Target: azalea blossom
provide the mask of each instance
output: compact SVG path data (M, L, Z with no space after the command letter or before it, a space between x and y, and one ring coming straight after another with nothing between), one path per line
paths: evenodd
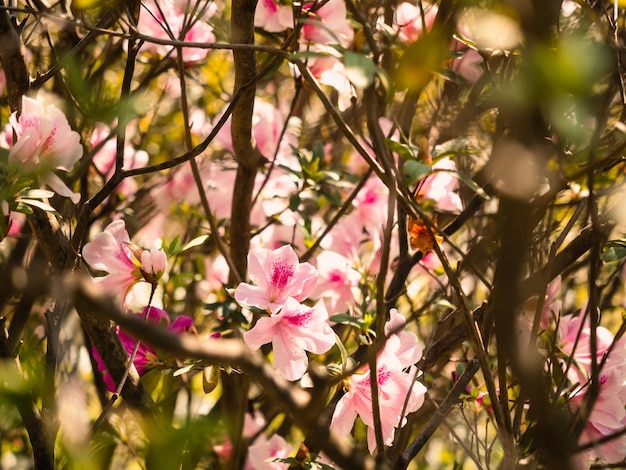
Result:
M310 19L302 28L303 40L319 44L339 44L343 46L348 46L353 40L354 32L347 17L347 10L344 0L330 0L322 5L323 6L312 11L314 3L308 3L303 6L303 15L308 14Z
M279 5L272 0L260 0L255 11L255 17L254 26L261 28L270 33L276 33L284 31L289 28L293 28L293 14L292 7L287 5Z
M622 430L626 425L626 338L622 337L614 344L614 336L609 330L599 325L596 329L597 346L596 351L596 364L602 364L598 378L600 390L579 440L581 445ZM581 329L584 314L576 317L567 316L561 317L559 324L560 348L568 355L573 357L575 364L569 368L568 377L573 384L578 385L570 395L570 407L577 410L589 389L589 381L592 375L592 357L590 343L590 331L588 315ZM626 456L626 436L622 435L593 448L590 452L577 455L582 460L597 457L609 462L622 461Z
M124 299L130 288L136 283L142 280L155 283L167 268L167 261L165 253L161 250L154 248L149 251L140 249L132 245L123 220L116 220L107 226L104 231L95 235L91 242L87 243L83 249L83 258L95 271L105 271L107 275L95 278L95 282L99 283L105 291L122 294Z
M9 151L9 161L20 164L26 172L38 172L41 180L59 194L70 198L74 203L78 203L80 199L80 194L72 192L66 185L52 170L58 169L65 171L70 171L74 165L83 155L83 150L78 133L72 130L63 112L54 105L44 105L38 100L23 95L22 100L22 109L19 119L15 111L10 117L9 121L17 137Z
M167 312L159 308L153 306L149 306L144 308L142 312L133 314L138 318L151 320L150 321L164 326L173 333L180 333L188 331L193 327L193 319L187 316L183 315L178 316L175 321L171 323ZM143 375L149 365L155 363L158 359L156 350L147 344L140 343L136 354L133 363L139 375ZM103 373L103 378L109 391L116 392L116 384L106 369L104 362L96 349L92 348L92 353L98 365L98 370ZM137 343L136 339L122 330L117 326L116 331L122 344L129 355L131 354Z
M354 304L359 292L358 286L361 279L361 274L352 267L349 260L337 253L331 251L325 250L318 255L316 262L319 274L319 280L315 289L312 295L313 298L322 297L328 300L328 308L330 315L334 314L344 312L348 309L348 306Z
M279 434L274 434L269 439L262 434L248 449L248 460L246 463L245 470L285 470L289 468L289 464L282 462L276 462L275 459L286 459L293 450L293 447L289 444Z
M398 37L404 42L410 43L415 41L423 34L424 25L428 31L431 29L436 17L438 9L436 5L429 6L425 3L424 10L424 16L423 18L420 8L412 3L402 2L395 8L393 25L398 32Z
M412 413L422 406L426 389L420 382L413 381L416 374L414 364L419 360L422 351L416 336L403 330L404 319L392 308L385 330L386 334L394 333L387 338L387 343L377 357L377 371L379 410L384 445L392 445L396 428L403 426L406 420L403 414L405 402L408 396L406 413ZM337 403L330 426L341 434L349 434L352 428L358 415L368 428L367 436L369 452L375 451L376 444L370 375L369 366L365 366L350 377L346 385L347 391Z
M249 277L256 285L244 283L239 284L234 293L235 299L241 304L269 310L273 314L280 310L288 298L292 297L298 301L302 301L309 297L317 281L317 271L310 263L300 263L297 255L289 244L273 250L262 248L257 248L251 251L248 256L248 265Z
M243 339L251 349L256 350L265 344L272 342L274 357L274 364L281 375L286 379L292 381L300 379L307 370L308 359L305 351L321 354L327 352L335 343L335 336L333 331L327 323L328 313L322 300L318 301L312 308L302 304L293 298L289 296L280 312L267 317L260 318L252 329L243 334Z
M95 126L90 138L91 149L98 147L98 151L93 155L92 162L97 169L103 176L106 181L115 173L115 160L117 152L117 143L116 139L110 136L111 130L104 123L97 123ZM135 150L131 145L125 145L123 159L123 168L127 170L143 167L148 164L149 158L148 153L142 150ZM116 191L128 198L133 199L138 188L137 181L133 178L126 178L117 185Z
M205 20L216 12L216 3L208 1L199 2L196 10L192 9L189 2L184 0L143 0L137 30L144 34L160 39L175 40L181 40L187 42L210 43L216 42L212 27ZM210 50L190 47L182 47L182 56L185 63L196 62L205 58ZM162 56L171 54L176 57L177 49L173 46L157 44L146 41L145 48L153 51Z
M419 188L418 198L419 197L435 200L437 210L441 211L456 212L462 211L463 207L460 197L455 191L458 185L458 181L451 172L456 171L456 165L454 161L448 157L444 157L432 166L432 170L437 170L423 180Z

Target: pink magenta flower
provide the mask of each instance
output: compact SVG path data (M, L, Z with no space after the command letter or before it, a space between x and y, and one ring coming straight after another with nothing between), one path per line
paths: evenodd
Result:
M300 263L297 255L289 244L273 250L258 248L252 250L248 256L248 263L249 277L256 285L241 283L235 290L234 296L238 303L248 306L252 306L275 313L280 309L288 298L292 297L298 301L302 301L309 297L317 281L317 271L310 263Z
M145 307L141 313L134 314L137 318L145 319L150 308L148 319L155 323L163 325L169 330L175 333L182 333L190 330L193 326L193 321L190 317L183 315L178 316L174 322L170 323L169 315L163 309L152 306L150 307ZM143 375L149 365L158 362L157 353L155 349L141 342L135 357L133 363L139 375ZM98 366L98 370L103 373L103 378L109 391L115 392L116 386L97 350L93 347L92 352ZM122 344L129 355L131 354L138 340L121 330L118 325L116 331Z
M387 342L377 359L377 373L381 427L384 444L388 446L392 444L396 428L403 426L406 420L403 411L405 402L408 395L406 413L412 413L422 406L426 389L420 382L414 382L415 370L414 364L421 358L421 348L415 335L409 332L400 331L388 337ZM366 366L350 377L346 393L338 402L332 417L331 427L342 434L348 434L352 429L355 420L358 415L368 428L367 439L370 452L374 451L376 447L371 385L369 367ZM403 327L404 319L393 309L390 313L391 317L386 328L386 334Z
M69 197L76 204L80 199L80 195L72 192L58 176L52 172L56 169L70 171L76 162L82 157L83 151L79 134L72 130L63 112L53 105L45 106L37 100L23 95L22 100L22 111L18 119L16 112L10 116L9 121L17 138L9 152L9 160L21 164L27 171L41 171L41 180L62 196Z
M305 350L319 355L326 352L335 344L335 336L333 331L327 323L328 313L322 300L318 301L313 307L309 307L290 297L285 302L280 312L267 317L260 318L252 329L243 334L243 339L251 349L256 350L265 344L272 342L275 365L280 374L286 379L292 381L300 379L307 370L308 360Z

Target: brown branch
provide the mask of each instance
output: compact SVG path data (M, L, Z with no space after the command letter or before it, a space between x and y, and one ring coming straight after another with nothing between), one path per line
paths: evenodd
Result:
M30 80L25 60L22 42L18 33L18 28L15 18L10 17L6 10L0 10L0 59L6 78L6 85L9 104L12 111L21 111L21 106L22 96L26 94L29 90ZM0 7L6 7L5 2L0 0Z
M402 470L407 468L411 460L415 457L428 441L433 434L439 427L454 405L458 403L459 397L465 390L465 389L480 367L478 358L473 358L468 364L465 370L449 392L444 400L431 417L422 430L412 443L408 446L395 466L396 470Z
M231 133L235 158L238 164L236 177L233 192L233 200L231 216L231 229L230 238L232 258L238 269L238 277L244 280L247 268L247 257L250 239L250 214L254 183L257 172L261 165L261 160L253 145L252 126L252 120L256 88L247 89L233 110L231 129ZM254 15L256 7L256 0L233 0L231 22L231 39L232 43L249 44L254 44ZM233 50L235 74L234 95L247 84L254 81L257 74L256 52L249 50Z

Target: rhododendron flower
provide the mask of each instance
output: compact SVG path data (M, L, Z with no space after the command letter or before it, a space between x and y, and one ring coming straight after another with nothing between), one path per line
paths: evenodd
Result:
M359 293L358 285L361 280L361 274L351 267L351 263L345 258L339 254L331 251L323 251L317 258L316 263L319 274L319 279L316 287L311 296L314 298L321 297L328 299L328 308L330 315L345 312L349 305L355 304L355 299Z
M143 251L137 248L131 249L132 245L123 220L117 220L108 225L103 232L99 233L88 243L83 247L83 258L94 270L107 272L107 275L95 279L106 291L120 293L124 298L133 284L142 280L154 283L166 269L167 261L165 254L162 250L153 249L149 251Z
M154 306L144 307L143 312L134 314L137 318L145 319L149 308L149 315L147 319L155 323L163 325L169 330L175 333L182 333L190 330L193 326L193 321L190 317L183 315L178 316L174 322L170 323L169 315L163 310ZM149 365L155 363L158 359L156 349L141 342L135 356L133 363L139 375L143 375ZM96 349L92 348L92 353L98 365L98 370L103 373L103 378L109 391L116 392L116 385L112 378L106 369L104 362ZM129 355L131 354L137 344L137 340L122 330L117 326L116 331L122 344Z
M298 301L302 301L309 297L317 281L317 271L310 263L300 263L297 255L289 244L274 250L259 248L252 250L248 256L248 267L250 279L257 285L242 283L235 290L234 297L240 304L257 307L274 313L281 309L286 300L291 297Z
M293 28L294 24L293 19L293 12L291 6L277 4L272 0L260 0L256 6L254 26L261 28L268 32L275 33L284 31L289 28Z
M461 56L454 58L451 65L451 70L457 73L471 83L475 83L483 74L485 70L485 63L483 58L475 49L468 48Z
M407 2L401 2L396 8L394 15L394 20L393 24L398 32L398 37L404 42L410 43L416 41L422 34L424 26L429 30L431 29L437 14L438 9L436 5L428 6L424 5L424 19L419 7Z
M69 198L76 204L80 199L80 195L72 192L58 176L52 172L56 169L70 171L76 162L82 157L83 151L79 134L72 130L63 112L53 105L44 106L40 101L23 95L22 100L22 110L18 119L16 111L10 116L9 121L16 135L17 139L9 151L9 160L19 164L28 172L39 172L41 180L59 194Z
M339 44L343 46L348 46L352 41L354 35L354 31L347 18L347 10L344 0L330 0L321 7L309 13L309 21L302 27L302 35L304 40L319 44ZM310 11L315 4L309 3L303 6L303 15Z
M263 435L256 439L255 443L250 446L248 450L248 462L246 462L245 470L285 470L289 468L289 464L282 462L276 462L275 459L286 459L293 450L293 447L285 441L286 440L277 434L268 439Z
M620 431L626 426L626 340L623 336L614 344L614 335L607 329L599 325L596 330L597 343L596 360L598 364L603 364L598 377L600 390L579 440L580 445ZM569 370L568 377L577 386L570 396L569 404L574 410L580 406L588 390L591 377L592 357L590 343L591 330L588 317L581 329L584 315L580 315L574 318L570 316L561 317L559 327L561 349L568 355L573 356L575 363ZM626 436L622 435L593 448L589 455L582 454L577 457L584 458L596 456L610 462L622 461L626 456Z
M442 211L457 212L462 211L462 203L460 197L455 191L458 185L458 181L451 172L456 170L456 163L448 157L444 157L432 166L433 170L440 170L435 172L424 179L419 188L418 197L431 199L435 201L437 210Z
M309 307L290 297L285 302L281 311L270 316L260 318L252 329L243 334L243 339L252 350L258 350L263 344L272 343L274 356L274 364L281 375L286 379L292 381L300 379L307 370L308 359L305 351L321 354L327 352L335 343L335 336L333 331L327 323L328 313L322 300L318 301L313 307Z
M406 414L411 413L420 408L424 400L425 388L420 382L414 382L415 370L414 364L421 358L421 348L414 334L397 330L404 326L404 320L393 308L390 312L391 317L386 326L386 333L397 332L388 337L386 345L377 357L377 373L381 427L384 445L392 445L396 428L405 424L405 418L402 413L408 396ZM349 378L346 394L338 401L330 426L340 433L346 434L350 432L358 415L368 427L367 439L370 452L374 451L376 447L372 394L369 366L365 366Z
M142 33L156 38L182 40L186 42L209 43L216 42L212 27L204 21L211 16L216 12L216 3L207 1L198 3L198 7L194 10L188 0L144 0L137 29ZM208 55L209 49L182 47L182 55L185 63L194 62L204 59ZM160 55L165 56L170 53L176 57L177 49L172 46L156 44L147 42L145 47L151 49Z
M93 156L92 160L94 165L103 176L106 181L113 175L115 169L115 161L117 150L117 143L115 138L109 137L110 129L105 125L101 123L97 123L90 137L90 142L92 149L99 147L99 149ZM123 168L127 170L143 167L148 164L149 158L148 153L142 150L135 150L131 145L126 145L124 149L123 162ZM129 198L133 198L138 188L137 181L133 178L126 178L119 183L116 189L117 192Z

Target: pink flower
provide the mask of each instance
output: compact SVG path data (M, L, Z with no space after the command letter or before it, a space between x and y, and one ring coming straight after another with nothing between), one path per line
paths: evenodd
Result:
M365 227L371 230L372 228L376 231L380 231L386 222L388 210L388 188L376 175L369 178L361 190L354 199L353 204L358 221Z
M234 297L241 304L269 310L272 314L280 310L287 299L292 296L297 301L302 301L309 297L317 281L317 273L314 267L308 263L299 263L298 256L288 244L274 250L259 248L252 250L248 256L248 268L250 278L257 286L241 282L235 291Z
M143 308L142 313L136 313L135 316L145 320L149 308L149 313L148 320L163 325L169 330L176 333L186 332L193 327L193 321L190 317L183 315L178 316L174 322L170 324L169 315L163 310L153 306ZM143 375L149 365L158 361L156 349L141 342L138 349L135 357L133 363L139 375ZM103 377L109 391L115 392L117 386L106 369L104 362L96 349L92 348L92 353L98 365L98 370L103 372ZM137 344L137 340L123 331L116 327L116 331L126 351L130 355Z
M105 291L122 294L124 299L130 288L136 283L142 280L150 282L156 282L166 269L167 261L165 253L154 248L150 251L142 250L132 245L123 220L117 220L108 225L103 232L97 234L92 241L86 244L83 249L83 258L95 271L103 271L109 274L102 277L97 277L94 281L100 284Z
M285 439L275 433L269 440L263 435L256 439L255 443L250 446L248 450L248 462L246 463L245 470L285 470L289 468L289 464L281 462L274 462L275 459L286 459L293 450L293 447L286 442Z
M291 6L284 5L278 5L272 0L259 0L255 13L255 20L254 25L265 30L266 32L276 33L284 31L289 28L293 28L293 14Z
M137 29L144 34L160 39L166 39L183 40L187 42L211 43L216 42L212 27L203 20L207 17L212 16L216 10L215 3L206 1L199 4L197 10L190 8L187 0L160 0L157 4L156 0L144 0ZM196 62L205 58L210 50L187 47L183 47L182 51L183 59L185 63ZM177 49L171 46L146 42L146 48L151 50L162 56L171 54L176 57Z
M9 121L17 138L9 152L9 160L20 164L28 172L40 172L41 180L62 196L69 197L76 204L80 199L80 195L71 191L53 171L55 169L70 171L76 162L82 157L83 151L79 134L72 130L63 112L53 105L45 106L37 100L22 96L22 111L18 119L16 112L10 116Z
M595 440L623 429L626 424L626 339L622 337L610 350L615 336L607 329L599 325L596 330L597 340L596 360L598 364L605 362L599 374L600 391L580 438L580 444ZM573 357L575 362L569 370L568 377L577 387L571 395L569 404L574 409L579 407L587 392L591 375L592 356L590 346L590 328L587 323L581 328L583 313L576 317L567 316L561 317L559 325L560 345L564 353ZM591 450L590 457L596 456L610 462L623 460L626 455L626 436L622 435Z
M462 203L459 195L455 192L458 182L451 172L456 170L455 162L446 156L433 165L433 170L439 170L424 179L419 188L419 196L425 198L434 200L439 211L459 212L462 211Z
M429 30L432 26L436 17L438 9L436 5L429 6L424 4L425 17L423 18L419 7L407 2L401 2L396 8L394 15L394 24L398 31L398 37L404 42L410 43L415 41L422 35L424 26Z
M452 60L451 70L457 73L471 83L475 83L483 74L485 70L485 63L483 57L475 50L470 48L466 48L467 50L461 55ZM459 47L461 52L463 49Z
M112 176L115 170L115 160L117 149L116 137L109 137L110 133L110 129L102 123L97 123L90 138L90 143L93 150L99 146L99 150L93 155L93 164L102 175L106 181ZM124 149L123 166L124 169L133 169L145 166L148 163L149 157L146 151L140 150L135 150L132 146L126 145ZM134 178L125 178L118 186L116 190L121 194L129 198L133 198L138 188L137 183Z
M293 153L292 148L297 146L297 137L288 129L283 133L283 129L285 126L286 120L281 111L271 104L258 98L255 102L253 116L253 133L256 145L260 153L266 158L272 160L276 154L280 157ZM229 118L219 132L215 139L227 150L233 154L233 147L231 135L231 119ZM279 141L282 133L282 140Z
M144 278L148 279L148 277L152 280L158 280L166 270L167 266L167 257L164 251L153 247L150 251L144 250L141 255L141 270Z
M303 39L312 43L325 44L339 44L343 46L348 46L352 41L354 32L347 18L347 12L344 0L330 0L320 8L310 12L314 4L310 3L303 6L303 14L309 12L309 22L304 25L302 29Z
M408 395L406 413L412 413L422 406L426 389L421 383L412 381L415 375L414 364L422 354L416 336L409 332L399 331L389 336L385 346L377 358L377 375L379 399L379 411L384 445L392 445L395 429L405 424L405 418L402 412ZM350 378L346 393L338 402L332 417L331 427L340 433L346 434L350 432L358 415L368 427L368 447L371 453L376 449L372 395L369 367L365 366ZM403 327L404 321L393 309L390 313L391 317L386 327L386 334Z
M305 351L321 354L329 350L335 343L335 334L328 324L328 313L321 299L313 308L303 305L293 298L287 298L281 311L270 316L260 318L252 329L243 334L243 339L252 350L258 350L263 344L272 343L275 365L280 374L286 379L291 381L300 379L307 370L308 359Z
M96 278L96 282L100 283L105 291L123 293L124 296L132 285L137 282L139 277L138 268L131 259L132 254L128 246L130 239L123 220L117 220L108 225L103 232L99 233L88 243L83 247L83 258L94 270L108 272L106 276Z
M330 315L338 313L345 312L349 306L355 304L359 291L358 285L361 280L361 274L351 267L351 263L345 258L339 254L331 251L322 251L318 257L316 262L319 274L319 280L315 289L311 296L314 298L318 297L322 297L328 300L328 307Z

